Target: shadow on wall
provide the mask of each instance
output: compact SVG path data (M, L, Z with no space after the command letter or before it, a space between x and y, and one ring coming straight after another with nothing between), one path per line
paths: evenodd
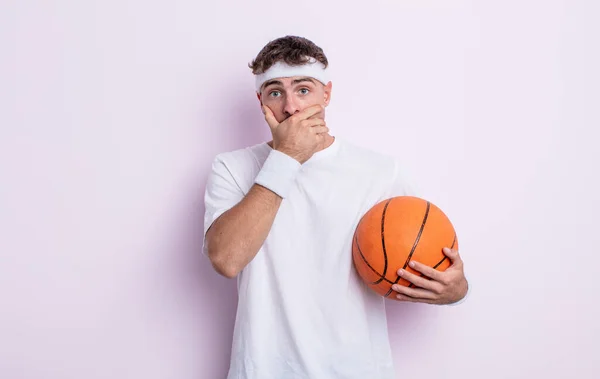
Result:
M207 257L203 254L202 247L203 243L204 191L206 179L205 175L200 175L194 178L189 178L187 185L182 188L181 202L170 224L172 232L168 233L169 247L167 251L169 268L164 267L159 269L163 274L171 277L173 286L169 291L172 297L177 299L177 313L183 317L187 335L193 335L191 345L194 351L193 368L194 377L223 378L227 375L237 302L236 280L226 278L216 273Z
M228 100L219 103L213 111L219 113L219 130L215 130L210 133L213 137L211 143L220 147L215 150L219 153L225 151L238 149L271 140L272 138L270 130L265 120L260 108L260 103L256 96L254 89L245 78L236 77L232 79L231 84L223 86L224 92L221 98Z
M388 324L388 330L394 358L402 361L396 361L396 366L401 367L405 358L407 362L413 359L417 359L421 356L427 354L428 348L427 343L423 343L423 336L431 337L431 333L432 323L437 324L436 320L443 316L443 310L436 305L420 304L403 302L399 302L394 300L386 300L386 304Z
M177 246L173 252L176 268L177 281L179 286L176 290L186 304L183 308L190 309L199 326L192 330L199 330L197 345L202 353L201 363L198 368L198 377L222 378L226 376L228 370L237 304L236 279L228 279L216 273L207 257L202 253L205 208L204 199L206 183L214 156L205 156L198 174L191 178L185 178L182 188L183 205L180 207L174 223L180 227L170 236L171 246ZM218 116L219 126L207 133L211 137L203 143L202 149L219 153L242 148L271 139L271 134L260 110L260 106L251 86L247 91L231 91L236 87L218 86L229 92L223 94L222 98L228 100L220 103L216 109L212 109ZM231 101L232 93L236 96L235 101ZM205 124L198 127L205 128Z

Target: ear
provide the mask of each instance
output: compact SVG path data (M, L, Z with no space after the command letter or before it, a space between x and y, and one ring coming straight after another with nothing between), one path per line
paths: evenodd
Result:
M324 104L325 106L329 105L329 104L331 97L332 87L332 83L330 80L326 86L324 86Z

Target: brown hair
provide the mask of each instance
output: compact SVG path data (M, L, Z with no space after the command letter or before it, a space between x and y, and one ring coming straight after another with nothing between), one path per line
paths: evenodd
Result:
M269 69L275 63L282 61L290 65L301 65L307 63L311 57L328 67L328 61L322 49L311 41L303 37L287 35L271 41L263 47L256 57L249 65L254 75L258 75L263 73Z

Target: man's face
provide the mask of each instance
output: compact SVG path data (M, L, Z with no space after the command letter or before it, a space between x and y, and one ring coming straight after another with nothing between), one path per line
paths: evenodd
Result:
M257 96L261 104L270 108L279 124L292 115L299 112L308 107L318 104L322 105L326 107L329 103L331 94L332 83L330 81L326 86L317 80L309 77L297 76L292 77L271 79L263 84L261 92ZM325 118L325 110L310 118Z

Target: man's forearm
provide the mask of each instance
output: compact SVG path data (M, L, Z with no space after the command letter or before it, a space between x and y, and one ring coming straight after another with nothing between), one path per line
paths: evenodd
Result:
M224 276L231 278L236 276L255 256L267 237L272 226L274 219L281 204L282 198L270 190L255 183L245 197L236 205L224 213L215 221L208 231L206 236L209 259L217 272Z

